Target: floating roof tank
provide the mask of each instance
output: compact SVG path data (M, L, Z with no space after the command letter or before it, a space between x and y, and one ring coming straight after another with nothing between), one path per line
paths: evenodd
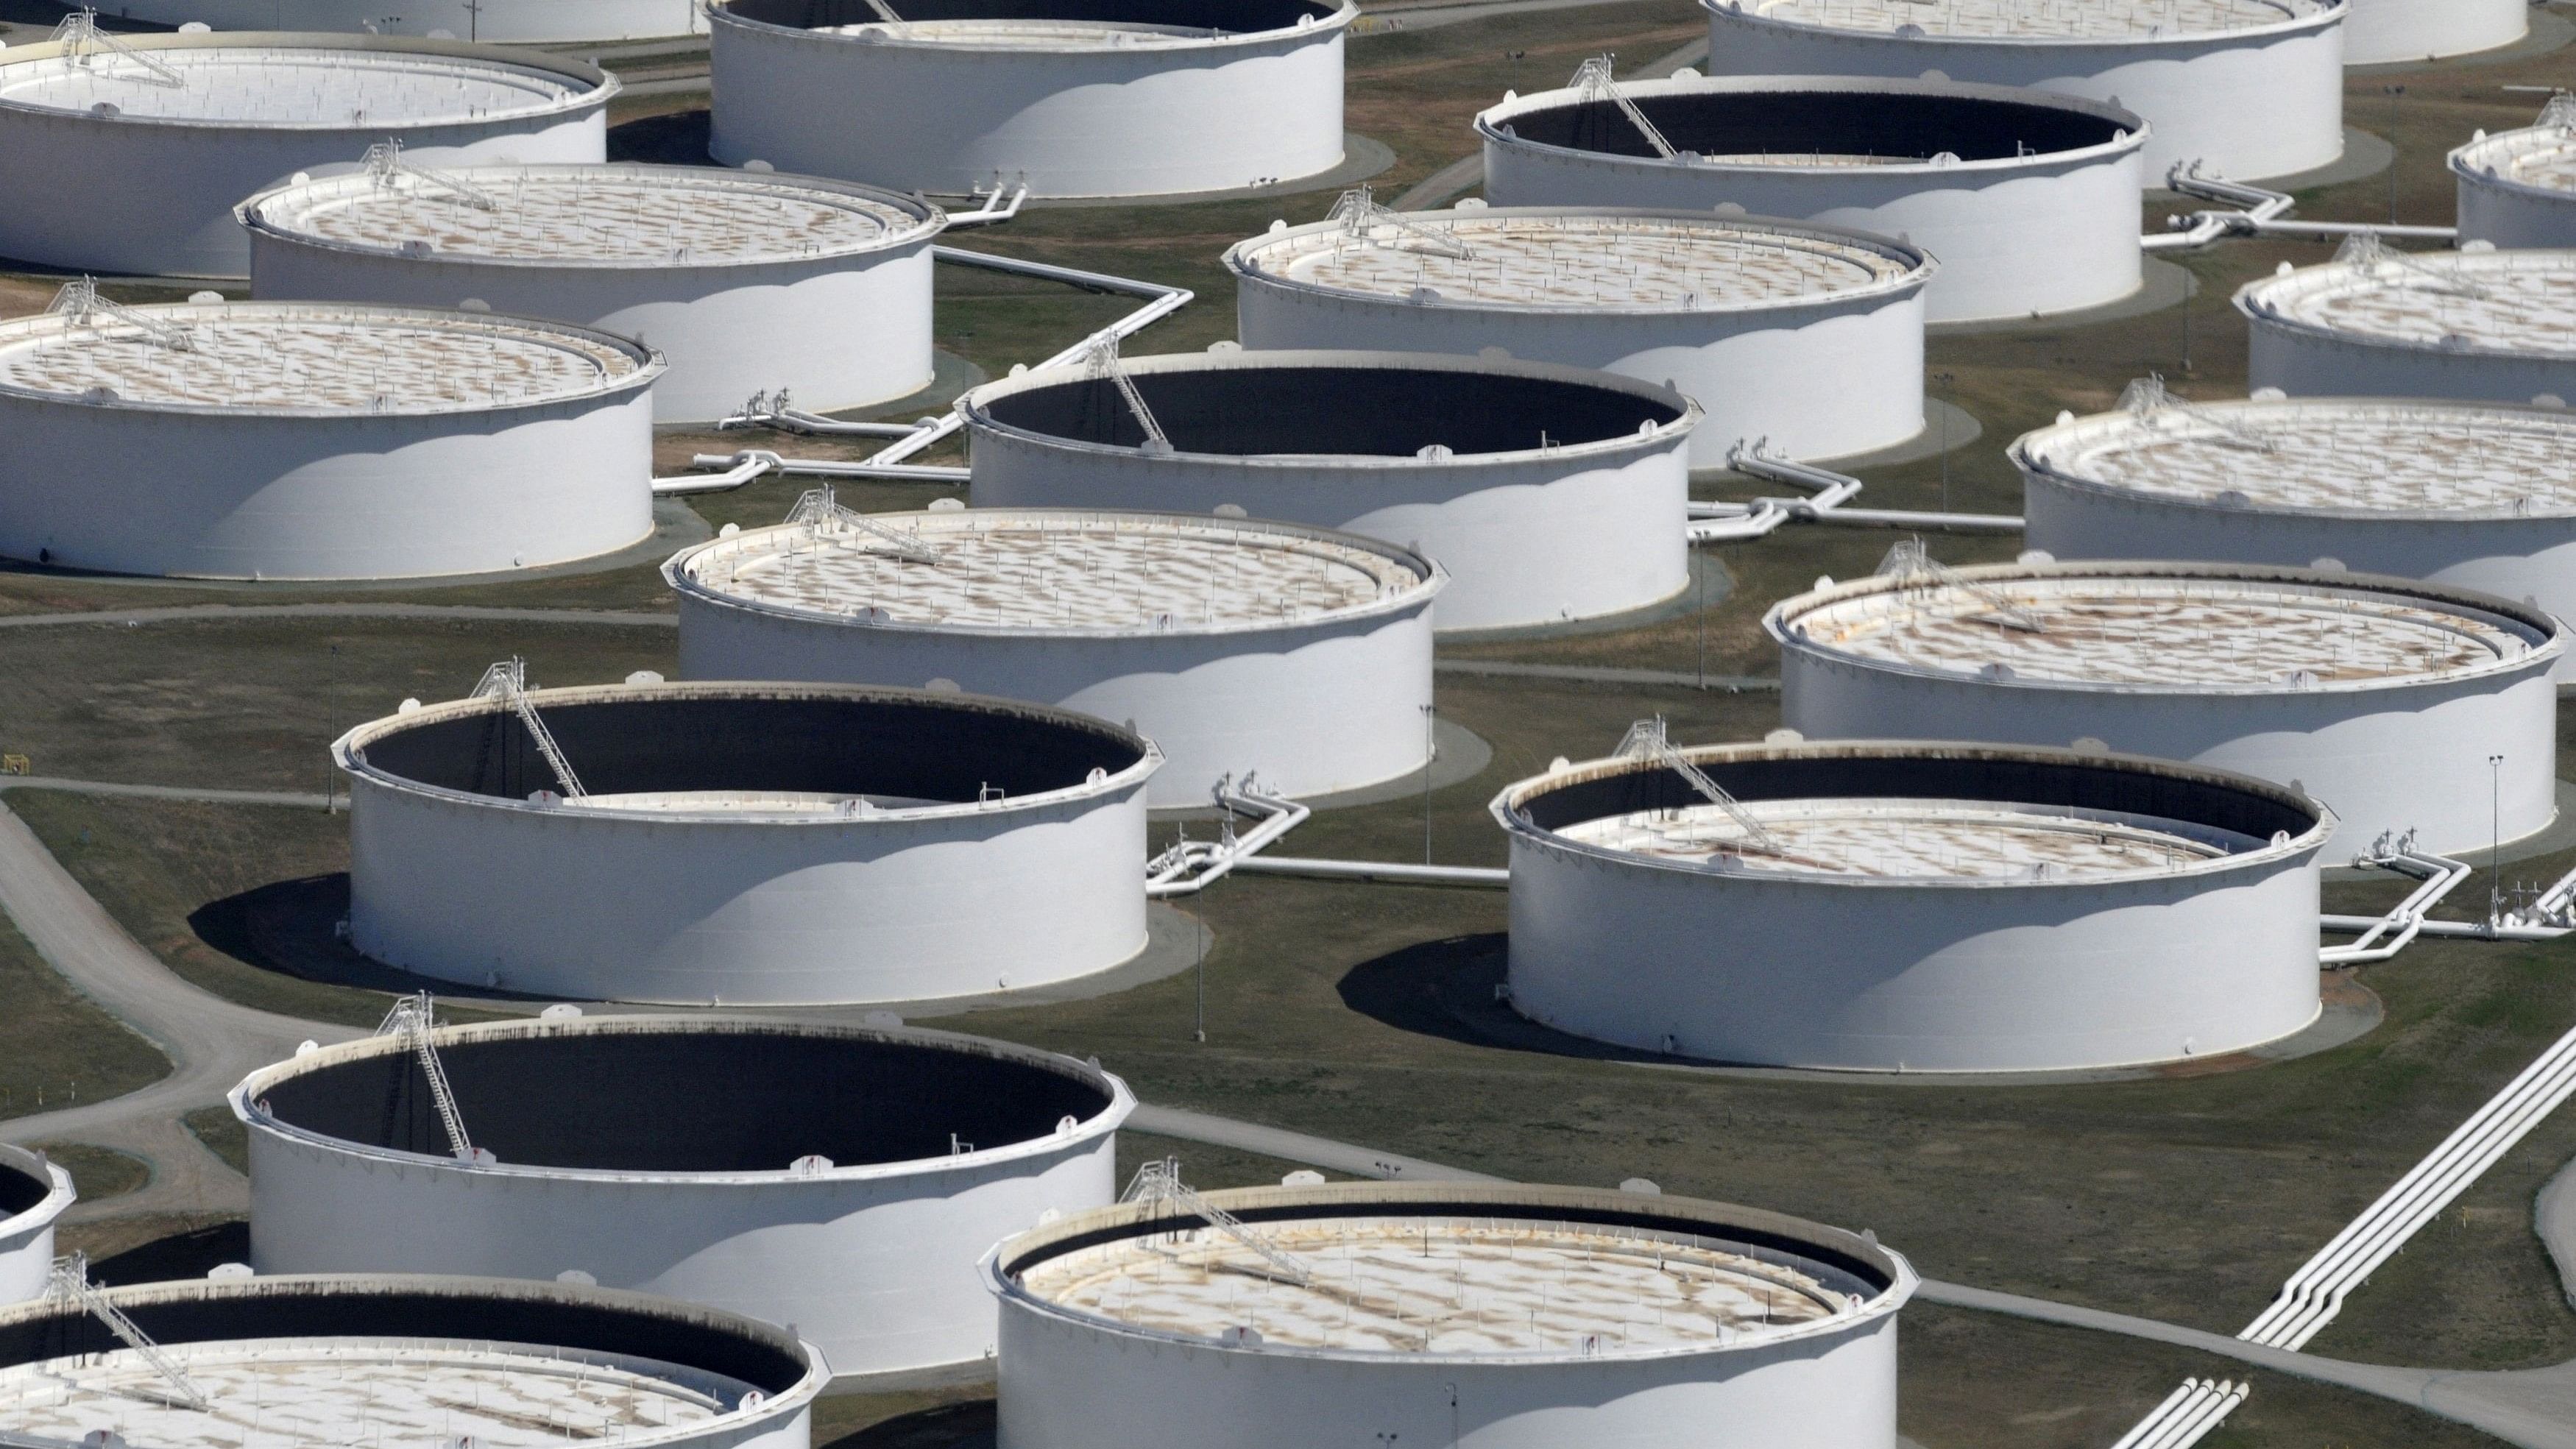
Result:
M693 0L406 0L403 15L385 15L382 0L115 0L117 17L166 25L202 22L220 30L279 29L313 32L362 32L491 43L550 43L649 39L704 34L705 26Z
M1478 115L1488 198L1499 206L1653 207L1703 211L1726 206L1761 216L1795 218L1892 237L1937 259L1940 269L1925 289L1928 322L2034 317L2120 302L2142 286L2139 208L2148 125L2130 110L2052 92L1935 81L1806 76L1705 78L1681 75L1617 85L1674 153L1665 156L1613 99L1576 87L1510 98Z
M2576 396L2576 250L2467 250L2457 254L2406 254L2364 242L2330 264L2293 269L2244 285L2234 299L2250 330L2249 387L2278 389L2291 395L2471 398L2559 405Z
M254 32L105 36L76 23L68 39L0 50L0 257L86 272L239 278L248 274L249 245L232 212L241 199L305 173L354 168L370 145L398 142L414 164L441 167L488 161L597 163L605 159L605 112L620 83L595 65L535 52L386 36Z
M75 1202L76 1194L70 1174L38 1152L0 1142L0 1305L43 1294L54 1258L56 1220Z
M2482 130L2472 142L2453 151L2447 160L2456 182L2458 231L2461 239L2502 248L2576 248L2576 99L2556 98L2533 126L2490 135Z
M1733 447L1765 439L1778 456L1819 460L1863 454L1905 442L1923 431L1923 298L1936 266L1922 250L1875 236L1817 224L1683 212L1593 207L1488 208L1478 201L1447 211L1395 213L1371 206L1307 227L1279 227L1229 249L1224 260L1236 279L1240 338L1249 349L1350 348L1462 354L1497 345L1517 358L1598 368L1674 387L1698 402L1706 416L1694 433L1692 465L1723 468Z

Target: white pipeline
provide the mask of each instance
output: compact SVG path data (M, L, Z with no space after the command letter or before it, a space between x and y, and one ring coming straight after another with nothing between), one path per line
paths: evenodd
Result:
M1508 887L1510 877L1507 869L1263 856L1238 862L1235 868L1246 873L1271 874L1328 879L1376 881L1392 883Z
M1247 864L1251 857L1295 828L1312 815L1310 807L1259 789L1255 775L1247 773L1240 788L1233 785L1230 777L1220 778L1212 793L1217 804L1228 812L1218 840L1209 843L1183 838L1147 862L1147 894L1150 899L1193 894ZM1258 821L1251 830L1238 835L1233 827L1235 813L1251 814Z
M2419 878L2422 883L2380 919L2363 918L2358 939L2349 945L2320 949L2320 963L2328 967L2377 963L2392 959L2427 928L2426 914L2471 874L2471 867L2463 862L2413 849L2412 834L2392 844L2384 835L2369 855L2355 859L2355 864L2379 867ZM2331 926L2342 918L2321 918L2321 924Z
M1944 532L2021 532L2025 521L2013 516L1850 508L1845 505L1862 491L1863 482L1850 476L1772 456L1765 451L1766 438L1748 447L1739 442L1729 454L1729 467L1748 476L1814 490L1803 496L1758 498L1748 503L1690 503L1687 536L1693 544L1758 539L1789 523L1821 524Z
M689 495L727 491L743 486L771 470L781 468L783 461L777 453L764 450L742 450L730 455L693 455L692 463L699 467L720 467L727 471L715 474L697 474L651 478L651 490L656 497Z
M2223 202L2240 209L2224 211L2207 211L2168 217L2168 233L2141 237L2141 248L2149 253L2197 249L2234 236L2271 236L2334 241L2365 232L2389 239L2456 241L2456 228L2446 227L2311 222L2286 219L2296 200L2288 194L2200 173L2195 162L2190 168L2178 167L2168 176L2169 187L2182 194Z

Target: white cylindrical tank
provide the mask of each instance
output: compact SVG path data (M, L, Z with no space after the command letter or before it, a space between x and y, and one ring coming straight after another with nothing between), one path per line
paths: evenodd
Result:
M383 163L366 171L265 192L239 208L251 238L253 292L261 299L324 299L451 307L471 298L500 312L567 320L643 341L665 354L669 367L652 388L656 423L707 422L732 414L755 392L790 393L808 411L834 411L904 397L932 380L932 247L945 215L923 200L846 183L670 165L459 167L430 173Z
M1496 345L1518 358L1602 369L1673 387L1697 401L1705 416L1693 436L1694 467L1725 467L1732 448L1766 438L1775 456L1830 460L1904 443L1923 431L1924 290L1935 266L1921 250L1867 234L1803 223L1613 208L1489 208L1477 203L1450 211L1369 214L1269 232L1229 249L1224 260L1236 279L1240 337L1252 349L1341 348L1468 354Z
M605 111L619 83L594 65L536 52L380 36L255 33L92 36L0 50L0 257L86 272L246 277L250 247L232 212L244 198L305 173L355 169L370 145L396 141L415 164L439 167L498 161L596 163L605 158Z
M651 387L662 366L658 355L624 338L563 324L466 312L325 303L197 302L129 308L105 302L74 282L49 312L0 322L0 557L80 569L145 575L269 579L396 578L505 571L598 556L651 534Z
M2576 250L2468 250L2455 254L2405 254L2366 244L2348 247L2338 260L2247 283L2234 302L2249 324L2249 388L2274 388L2294 396L2360 396L2474 399L2561 404L2576 398Z
M1120 1449L1141 1444L1202 1444L1244 1449L1419 1443L1478 1449L1555 1449L1574 1444L1646 1449L1895 1449L1898 1314L1919 1283L1908 1261L1870 1237L1753 1209L1660 1194L1640 1179L1634 1191L1473 1183L1359 1183L1218 1191L1205 1198L1245 1227L1228 1235L1168 1196L1143 1198L1042 1226L993 1248L984 1269L1001 1307L999 1449Z
M994 1340L994 1308L976 1269L985 1249L1052 1212L1075 1212L1115 1201L1115 1131L1135 1105L1124 1083L1094 1066L1017 1045L922 1030L664 1016L499 1021L440 1029L431 1036L476 1159L459 1160L408 1040L389 1034L311 1051L249 1075L228 1100L249 1131L253 1264L262 1273L404 1272L544 1279L575 1271L606 1287L641 1290L796 1327L847 1381L975 1366Z
M385 15L382 0L114 0L116 16L170 26L199 21L220 30L286 30L310 32L361 32L493 43L557 43L676 37L706 31L694 0L406 0L402 15Z
M1609 373L1505 359L1362 352L1235 351L1133 358L1122 364L1167 441L1151 438L1111 378L1072 366L989 382L963 398L977 507L1071 506L1198 513L1225 510L1366 534L1429 556L1452 576L1437 611L1441 630L1532 626L1626 612L1677 595L1688 585L1687 456L1698 408L1676 392Z
M2344 31L2344 64L2349 65L2388 64L2436 59L2491 50L2519 42L2529 34L2529 0L2350 0Z
M715 97L710 154L730 166L763 159L778 168L948 196L1024 181L1035 197L1151 196L1238 188L1325 173L1343 162L1343 35L1359 11L1351 0L1019 0L911 0L892 23L869 0L711 0L708 6Z
M2561 618L2576 617L2576 417L2563 410L2434 400L2320 399L2180 403L2152 384L2133 384L2122 411L2062 423L2021 437L2010 451L2023 476L2028 545L2061 559L2186 559L2304 567L2324 561L2363 572L2427 579L2531 603ZM2560 678L2576 670L2576 659L2561 657Z
M350 790L351 941L372 958L437 979L573 998L708 1004L795 1004L942 999L1066 981L1114 967L1145 949L1145 784L1161 757L1143 736L1069 711L953 693L824 685L651 683L527 692L580 788L562 777L503 691L411 711L356 728L333 745Z
M2330 814L2297 792L2245 776L2123 755L1984 746L1867 742L1702 747L1679 752L1734 802L1721 806L1661 760L1634 754L1564 767L1507 789L1491 806L1510 841L1509 999L1517 1012L1554 1029L1644 1052L1711 1061L1832 1070L2001 1072L2106 1068L2242 1050L2300 1032L2319 1015L2317 856L2332 827Z
M2148 183L2160 186L2172 169L2197 163L2208 172L2246 181L2325 167L2342 154L2345 3L2340 0L2091 0L2045 6L1989 0L1700 0L1711 17L1710 73L1740 76L1828 75L1930 78L2048 90L2124 106L2154 127L2143 156Z
M0 1142L0 1305L40 1296L45 1292L54 1256L56 1220L75 1202L75 1189L69 1173L37 1152Z
M1376 540L1288 524L1171 514L996 508L856 515L814 494L781 526L742 532L682 551L662 569L679 602L681 676L694 679L808 680L916 686L943 679L973 692L1048 703L1129 724L1154 740L1165 758L1147 793L1151 807L1203 805L1225 777L1294 798L1350 790L1420 771L1429 745L1423 721L1432 700L1432 602L1447 578L1427 559Z
M1819 589L1773 606L1764 623L1782 649L1784 723L1814 739L1918 738L2062 745L2091 739L2123 752L2241 771L2300 789L2336 812L2340 858L2367 855L2382 838L2415 834L2418 848L2455 855L2536 834L2555 819L2556 697L2550 674L2567 648L2562 625L2540 609L2465 590L2384 576L2213 563L2031 563L1952 569L1925 564Z
M2576 101L2554 100L2533 126L2490 135L2482 131L2474 141L2451 152L2448 163L2456 181L2458 231L2463 242L2483 242L2498 248L2576 248Z
M2139 206L2148 123L2117 106L2049 92L1933 81L1808 77L1678 78L1620 86L1677 154L1664 158L1615 103L1570 88L1510 99L1478 115L1487 197L1498 206L1718 208L1824 223L1894 238L1929 254L1940 266L1925 290L1926 319L1932 323L2045 315L2116 303L2143 285Z
M156 1347L140 1352L88 1305L60 1296L0 1309L0 1423L40 1443L129 1443L161 1449L283 1449L306 1444L460 1445L483 1449L560 1449L566 1442L611 1442L634 1449L809 1449L811 1405L831 1376L820 1350L787 1328L696 1305L568 1283L396 1275L263 1277L218 1270L211 1277L100 1290L109 1306ZM193 1404L176 1392L173 1373L204 1403Z

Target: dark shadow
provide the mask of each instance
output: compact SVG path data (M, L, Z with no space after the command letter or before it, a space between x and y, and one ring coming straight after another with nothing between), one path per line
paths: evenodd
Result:
M607 161L710 167L715 165L708 152L711 129L711 112L704 108L642 117L610 127L606 136Z
M0 0L0 22L47 26L56 25L73 6L48 0ZM104 30L154 33L175 31L176 25L130 19L102 12L97 18L99 28Z
M111 1286L175 1280L202 1279L213 1267L230 1262L248 1263L251 1249L248 1222L235 1219L153 1240L90 1265L94 1281Z
M349 876L344 872L271 883L207 903L189 915L190 928L210 947L246 965L308 981L399 994L429 991L443 995L458 992L458 983L407 972L363 956L341 933L349 911ZM478 986L471 993L480 997L537 1001L558 999Z
M997 1437L996 1404L989 1398L928 1408L887 1419L832 1440L818 1443L814 1449L992 1449Z
M1353 967L1339 982L1338 993L1347 1007L1397 1029L1471 1045L1598 1060L1673 1063L1688 1060L1593 1042L1541 1026L1520 1016L1496 992L1506 979L1506 935L1487 932L1412 945Z

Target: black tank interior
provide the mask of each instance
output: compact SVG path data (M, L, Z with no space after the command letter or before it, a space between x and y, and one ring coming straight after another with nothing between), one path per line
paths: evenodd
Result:
M1927 161L1943 151L1970 162L2069 151L2110 143L2120 133L2117 123L2085 112L2013 101L1894 92L1765 90L1633 97L1675 149L1707 156L1816 153L1872 156L1901 161ZM1522 139L1561 147L1644 158L1657 154L1635 125L1609 100L1550 107L1512 117L1511 128Z
M779 1171L810 1153L850 1166L944 1157L965 1144L988 1149L1051 1135L1065 1115L1086 1121L1111 1105L1107 1092L1077 1077L972 1051L862 1038L773 1032L692 1031L586 1034L459 1043L438 1051L472 1142L506 1163L567 1168L683 1172ZM295 1075L267 1089L269 1111L288 1124L340 1140L443 1157L450 1149L418 1061L408 1052L388 1052Z
M540 705L541 717L589 794L728 790L853 794L944 802L973 802L988 784L1014 797L1081 785L1094 767L1113 775L1138 763L1143 751L1111 729L1012 710L943 705L930 699L667 697ZM400 728L365 744L360 757L377 770L422 784L510 800L559 787L557 778L515 712L497 711Z
M1132 375L1147 405L1177 451L1223 455L1297 454L1411 456L1436 443L1460 455L1513 452L1634 436L1643 424L1664 425L1679 419L1682 410L1629 392L1552 378L1397 367L1300 367L1226 367ZM988 411L1001 424L1048 436L1121 447L1140 447L1148 437L1111 379L1102 376L1031 388L991 399Z
M1308 16L1319 22L1335 13L1334 6L1309 0L891 0L894 11L907 22L963 20L1046 20L1166 26L1215 30L1237 34L1289 28ZM806 29L880 23L884 17L865 0L736 0L727 8L748 20Z
M51 1183L25 1173L12 1163L0 1160L0 1219L11 1217L33 1208L51 1194Z

